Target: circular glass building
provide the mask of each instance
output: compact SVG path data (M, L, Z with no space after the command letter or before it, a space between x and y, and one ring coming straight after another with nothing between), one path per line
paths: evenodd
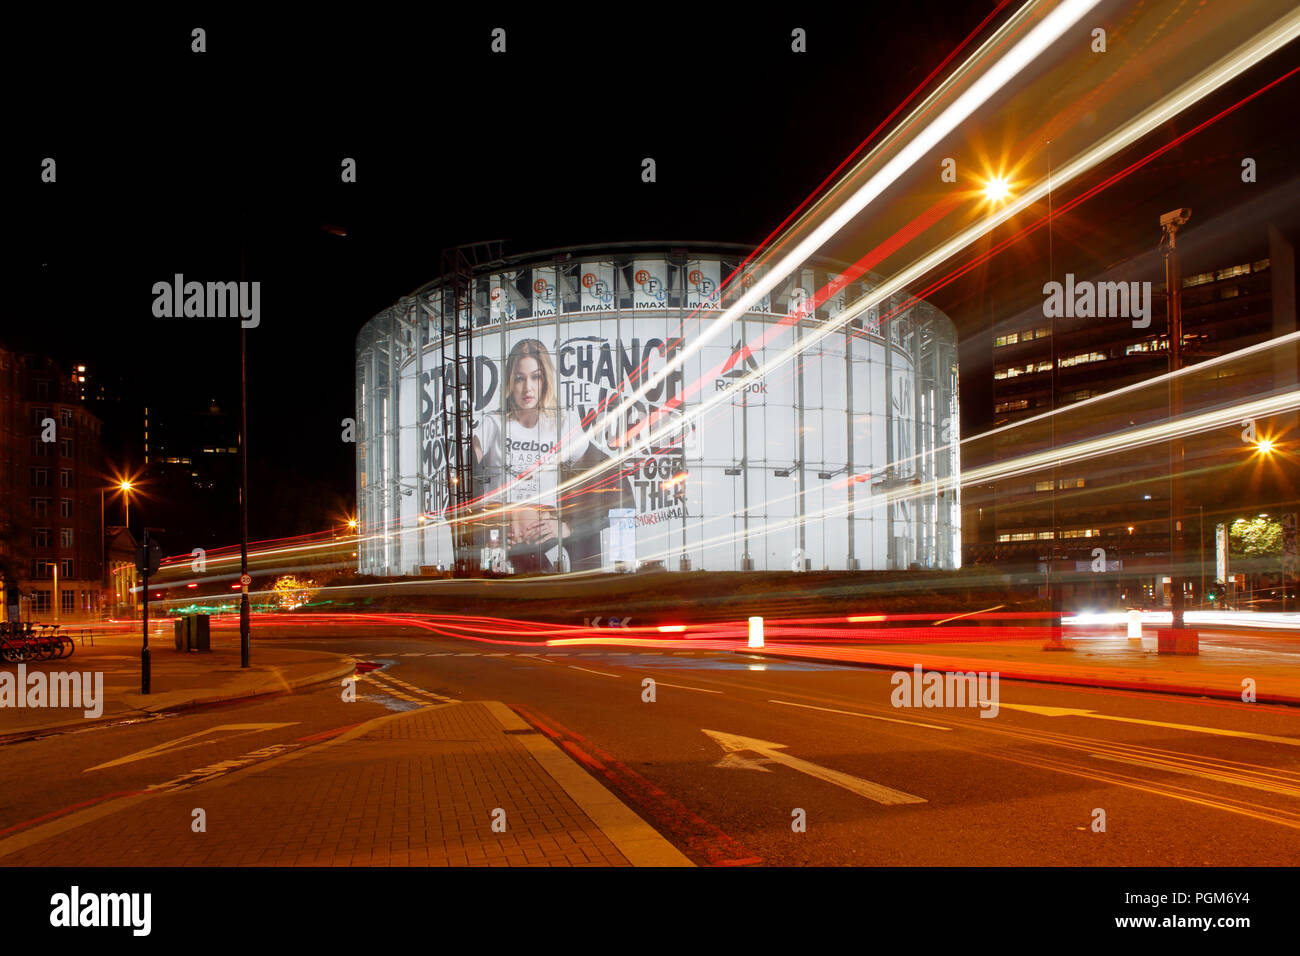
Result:
M928 304L900 292L866 310L859 303L877 284L870 274L843 283L839 263L810 261L736 315L727 310L746 291L767 284L763 266L741 268L747 249L717 244L684 247L666 243L573 248L457 266L365 323L356 342L358 561L362 574L419 574L441 566L492 573L636 569L757 570L956 568L960 561L960 528L956 336L952 321Z

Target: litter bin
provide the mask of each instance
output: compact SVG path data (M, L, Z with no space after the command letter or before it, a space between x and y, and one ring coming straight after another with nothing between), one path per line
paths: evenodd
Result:
M191 623L189 631L189 649L205 652L210 651L210 625L209 616L204 614L191 615Z
M210 651L210 623L208 615L200 614L190 614L177 617L174 621L175 646L176 650L185 652L192 651Z

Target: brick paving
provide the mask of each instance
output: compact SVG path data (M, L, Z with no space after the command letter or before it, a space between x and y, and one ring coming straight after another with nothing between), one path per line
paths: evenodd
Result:
M0 858L0 865L89 866L629 866L627 859L511 734L507 734L482 703L460 703L397 715L358 737L313 748L300 757L172 793L163 793ZM208 831L196 834L191 828L193 809L204 808ZM492 832L493 810L505 810L505 832Z
M72 658L26 662L25 673L78 672L102 675L101 719L109 720L206 702L231 700L279 692L332 680L335 685L354 670L350 656L284 648L256 647L251 668L241 669L237 635L214 637L210 653L184 653L175 651L170 637L161 627L151 637L151 695L141 695L140 654L140 633L99 634L84 645L78 642ZM0 707L0 737L38 732L59 727L85 727L88 723L84 707L62 708L56 707L24 708ZM18 665L4 664L4 670L16 675Z

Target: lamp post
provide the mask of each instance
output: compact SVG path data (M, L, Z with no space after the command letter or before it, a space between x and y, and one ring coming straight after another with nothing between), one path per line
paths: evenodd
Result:
M1169 418L1172 422L1182 415L1182 385L1178 373L1182 367L1181 281L1176 246L1176 231L1190 220L1191 209L1181 208L1162 215L1160 221L1166 269L1166 294L1167 302L1170 376L1169 387ZM1181 630L1184 626L1183 566L1185 547L1183 468L1185 449L1182 437L1175 434L1170 443L1170 473L1171 495L1170 517L1171 557L1171 595L1172 627Z
M106 527L105 490L115 489L122 492L124 503L124 524L129 531L129 494L133 487L130 479L121 479L115 485L105 486L100 488L101 510L101 594L108 586L109 579L106 554ZM117 607L117 600L112 603ZM114 594L116 598L116 588Z
M1198 523L1198 534L1200 549L1200 589L1198 593L1199 604L1203 611L1204 608L1205 584L1205 547L1204 524L1204 516L1203 505L1198 505L1199 518Z
M99 598L100 605L99 609L102 613L103 596L107 586L106 545L105 504L104 493L106 489L102 485L100 490L101 516L100 540L101 544L101 586Z
M246 339L246 326L241 318L240 325L240 427L238 444L240 457L240 490L239 494L241 539L240 544L241 589L240 612L240 640L241 668L248 668L250 664L250 616L248 562L248 488ZM244 288L245 274L245 253L241 246L240 255L240 289Z

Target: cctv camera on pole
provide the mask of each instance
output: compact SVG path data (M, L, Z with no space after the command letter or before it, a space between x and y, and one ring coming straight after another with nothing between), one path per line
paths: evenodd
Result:
M1180 208L1165 214L1159 219L1163 232L1161 244L1165 256L1169 351L1170 361L1169 420L1173 422L1182 415L1182 386L1178 373L1182 366L1181 281L1176 249L1176 236L1178 229L1190 220L1190 208ZM1172 627L1180 631L1184 626L1184 583L1183 568L1185 548L1185 514L1183 481L1185 446L1181 436L1175 434L1170 443L1171 520L1171 538L1170 561Z

